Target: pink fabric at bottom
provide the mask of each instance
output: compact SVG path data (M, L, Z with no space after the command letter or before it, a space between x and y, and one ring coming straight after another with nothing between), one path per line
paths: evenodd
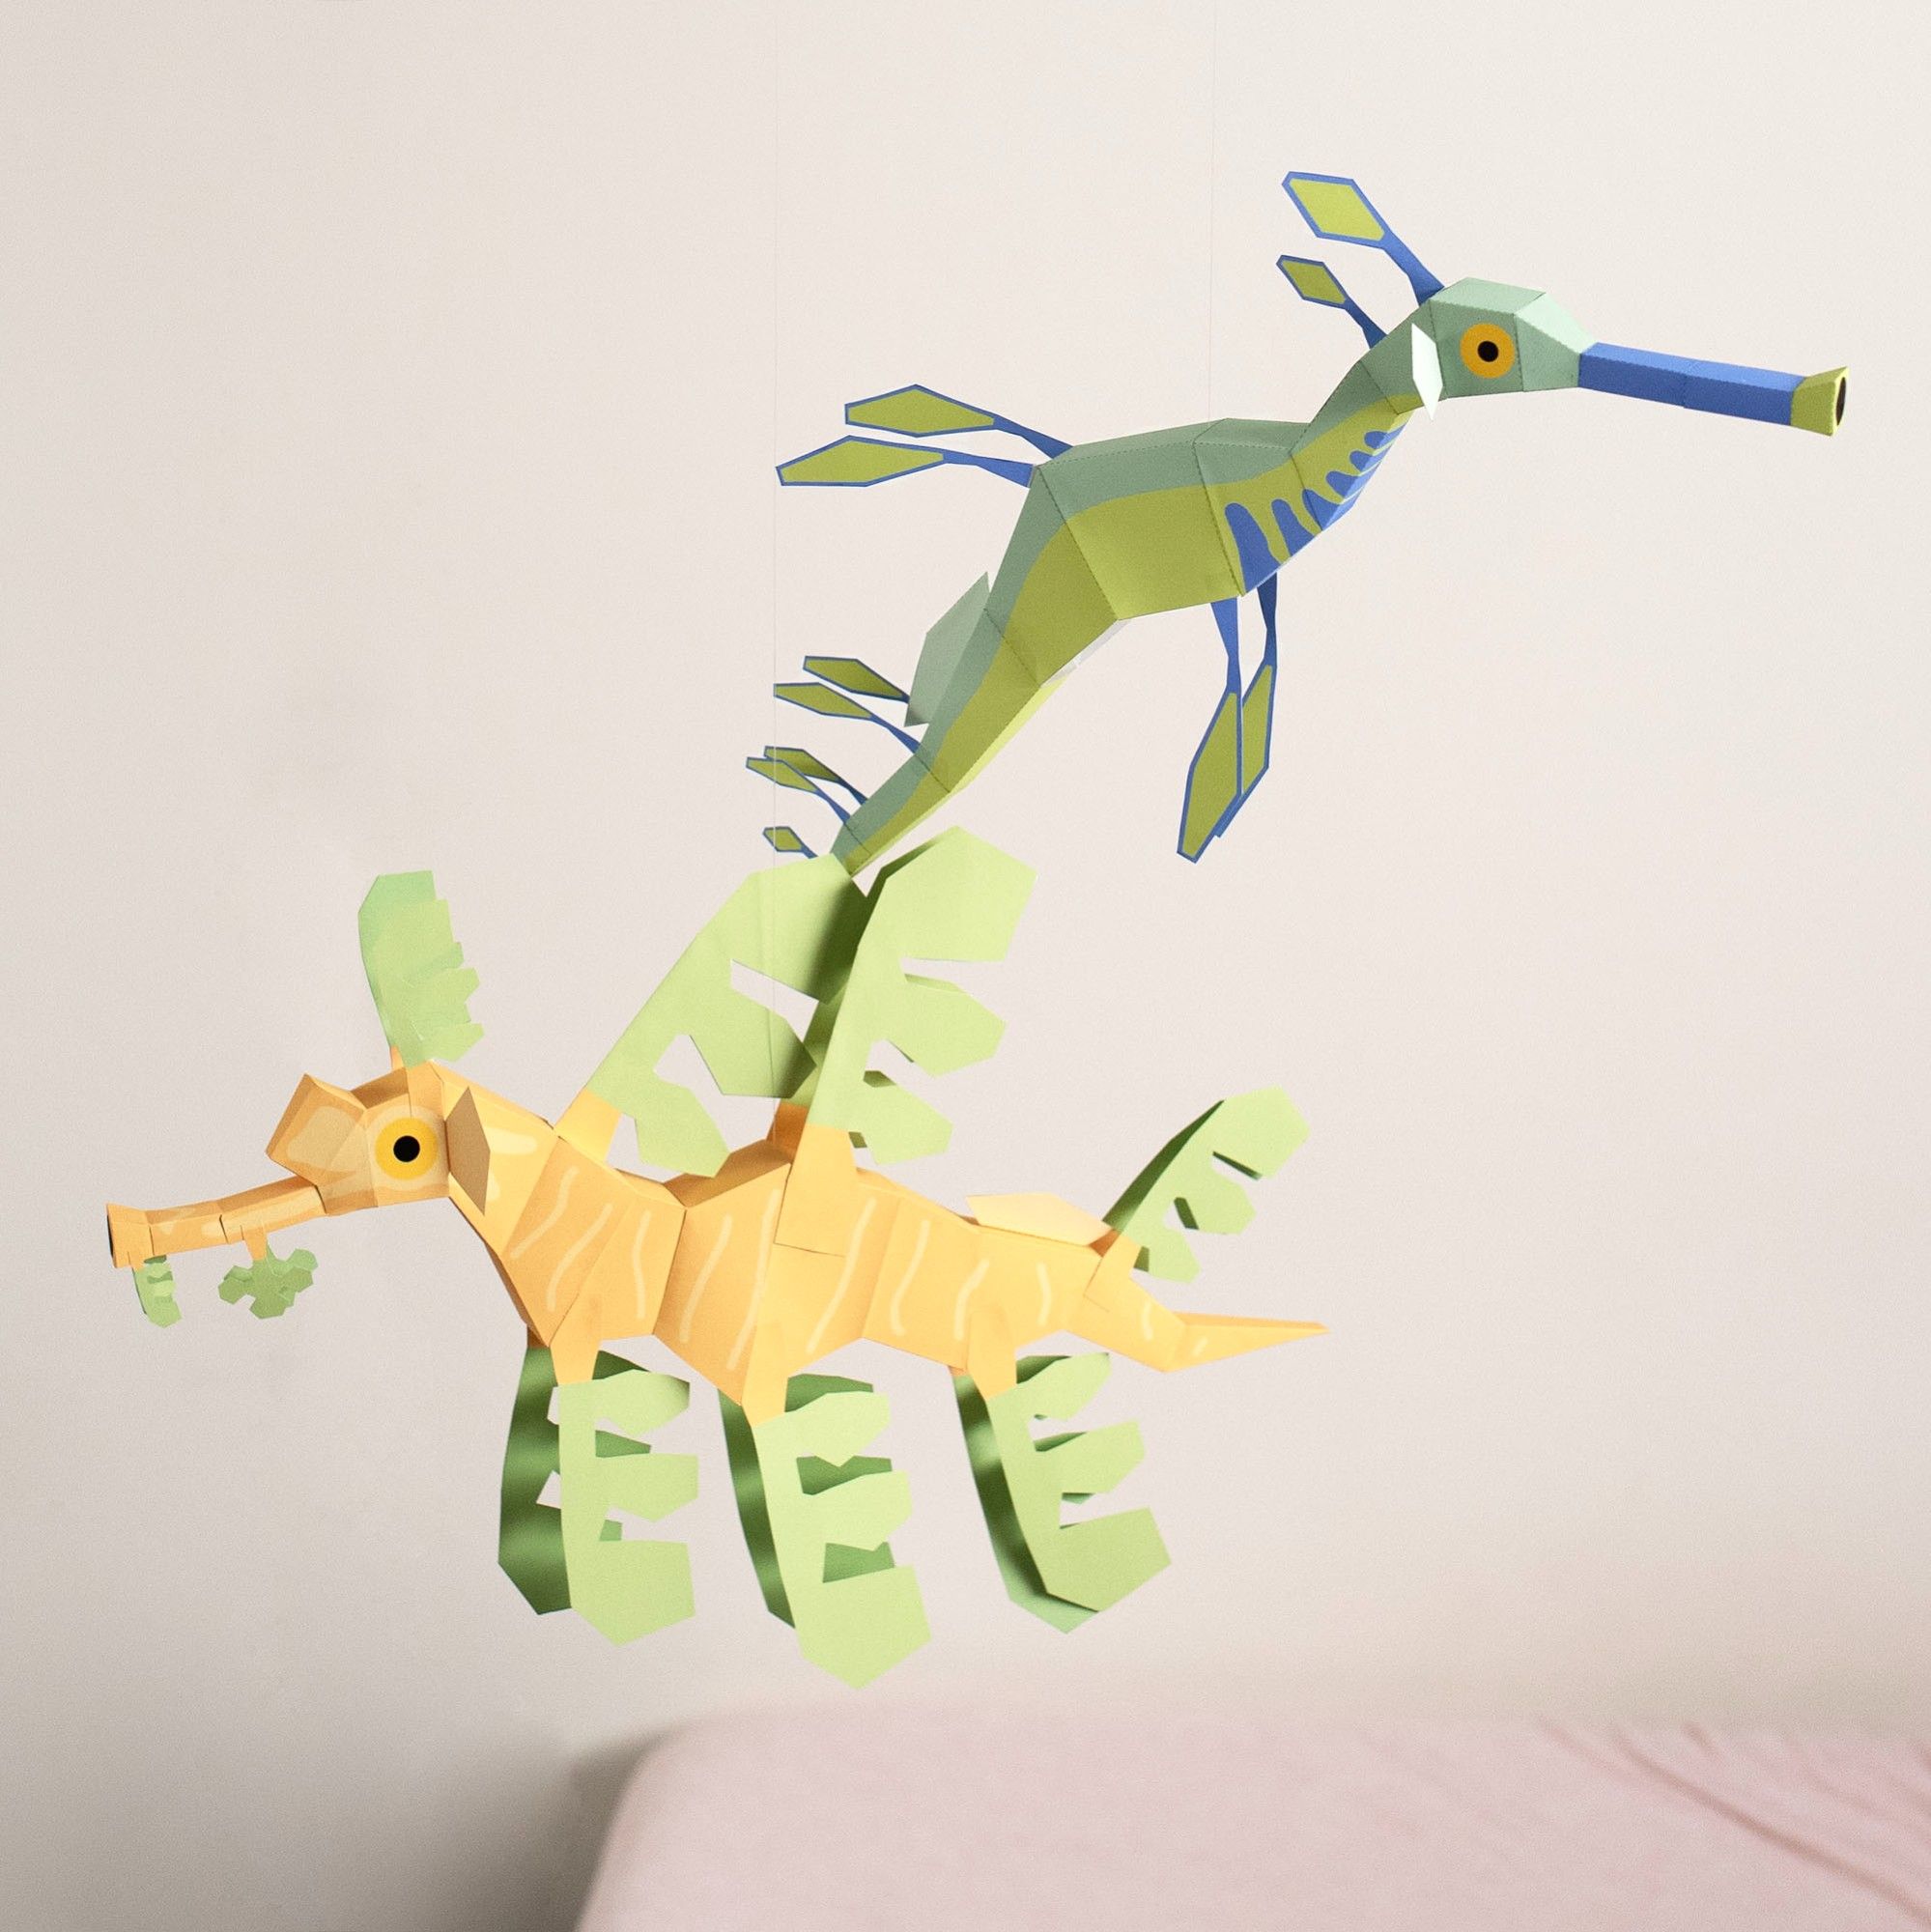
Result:
M1206 1717L1120 1721L923 1713L885 1708L713 1721L671 1736L638 1768L613 1825L580 1932L1169 1932L1193 1926L1308 1928L1308 1932L1917 1932L1931 1927L1931 1753L1907 1743L1679 1729L1643 1732L1548 1725L1317 1728Z

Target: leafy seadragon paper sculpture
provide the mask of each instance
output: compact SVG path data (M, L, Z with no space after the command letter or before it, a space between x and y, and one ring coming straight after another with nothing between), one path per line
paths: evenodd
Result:
M503 1477L501 1564L538 1610L571 1607L621 1641L692 1613L684 1547L623 1536L611 1511L654 1521L694 1496L695 1460L648 1451L647 1434L686 1406L688 1385L603 1351L605 1343L654 1335L721 1392L738 1503L767 1600L814 1662L858 1684L923 1643L927 1632L913 1573L893 1563L888 1538L910 1509L903 1482L866 1449L885 1426L885 1400L861 1382L804 1373L852 1341L877 1341L953 1369L980 1492L1009 1592L1046 1620L1070 1628L1162 1568L1166 1551L1145 1510L1061 1525L1062 1499L1110 1491L1141 1455L1130 1425L1036 1442L1032 1420L1073 1415L1104 1378L1107 1357L1019 1359L1024 1346L1065 1331L1162 1370L1187 1367L1319 1331L1313 1324L1173 1313L1134 1279L1136 1265L1183 1279L1194 1264L1170 1208L1191 1228L1238 1229L1249 1206L1234 1175L1270 1173L1305 1132L1285 1095L1264 1091L1214 1107L1163 1151L1102 1219L1045 1194L976 1198L961 1216L856 1163L855 1145L886 1163L944 1147L949 1126L929 1105L869 1065L881 1042L930 1073L964 1066L993 1052L1002 1025L956 985L905 972L904 960L999 958L1031 891L1027 868L957 828L883 870L867 894L831 858L752 874L697 936L554 1127L446 1065L480 1037L466 1009L475 983L426 872L379 878L361 910L361 953L394 1065L353 1092L303 1078L268 1147L293 1179L224 1199L155 1213L109 1208L110 1244L156 1320L175 1319L167 1254L241 1241L253 1257L220 1290L266 1317L283 1313L312 1273L311 1255L271 1256L268 1236L310 1217L447 1196L482 1238L530 1334ZM656 1070L677 1038L693 1039L723 1092L778 1102L766 1138L729 1152L696 1095ZM731 984L735 962L815 1002L806 1037ZM627 1114L644 1160L687 1170L663 1183L611 1166L608 1154Z
M996 573L974 583L928 632L908 695L849 660L807 660L812 679L777 687L779 696L816 712L886 724L908 755L868 796L796 748L768 747L752 768L830 802L841 820L834 850L856 871L890 848L972 780L1085 653L1129 618L1205 604L1213 611L1227 674L1187 776L1178 850L1194 861L1230 824L1269 767L1278 662L1278 571L1351 509L1413 414L1448 400L1580 387L1832 434L1844 413L1845 370L1801 376L1659 354L1597 341L1545 293L1471 278L1444 286L1394 233L1351 180L1292 172L1283 185L1316 235L1382 251L1406 276L1418 306L1385 332L1353 300L1325 263L1284 254L1277 265L1302 299L1345 311L1369 344L1308 422L1226 418L1075 445L917 384L848 405L846 423L921 440L910 443L851 435L779 467L785 485L862 487L951 464L975 467L1025 488L1025 500ZM930 444L925 438L998 430L1031 443L1045 460L1020 461ZM1251 592L1262 615L1263 647L1251 679L1241 680L1238 611ZM906 728L890 724L859 700L866 696L907 702ZM803 842L777 827L784 850Z
M480 1035L468 1007L476 983L427 872L383 875L360 909L361 956L392 1059L388 1072L351 1091L303 1078L268 1147L291 1179L189 1208L108 1210L111 1248L156 1323L178 1321L169 1255L233 1243L248 1250L219 1291L264 1319L285 1314L314 1275L311 1253L272 1254L269 1236L318 1216L447 1196L481 1237L528 1332L500 1492L500 1564L539 1612L570 1607L620 1642L693 1613L684 1546L626 1528L666 1519L696 1496L696 1459L653 1448L649 1436L687 1406L689 1385L606 1347L653 1336L719 1390L737 1505L765 1600L815 1663L857 1685L902 1660L928 1635L916 1579L890 1548L910 1495L875 1446L888 1419L882 1395L813 1368L851 1342L878 1341L951 1370L977 1491L1012 1600L1063 1631L1122 1599L1168 1561L1145 1509L1065 1520L1065 1506L1110 1492L1141 1458L1134 1425L1036 1435L1079 1414L1108 1373L1109 1354L1025 1354L1047 1337L1070 1335L1156 1369L1182 1369L1320 1331L1311 1323L1174 1312L1136 1277L1192 1278L1191 1231L1237 1232L1252 1211L1241 1181L1275 1171L1306 1130L1278 1089L1221 1101L1168 1143L1102 1217L1044 1193L973 1198L959 1214L877 1171L947 1145L944 1118L873 1061L882 1046L932 1076L985 1059L1002 1025L960 987L906 964L1003 957L1032 884L1027 868L958 828L855 882L987 760L1088 646L1127 616L1204 602L1215 611L1228 678L1189 774L1179 849L1196 859L1250 795L1270 756L1278 567L1349 508L1410 413L1447 396L1580 384L1832 432L1843 409L1843 371L1804 379L1604 346L1534 292L1465 280L1444 290L1346 180L1292 174L1287 189L1320 235L1381 248L1408 274L1420 306L1384 334L1319 262L1281 260L1299 294L1352 315L1371 344L1311 423L1225 421L1073 447L919 386L850 406L848 421L912 437L990 428L1031 440L1038 465L855 436L781 468L786 483L865 484L948 463L986 468L1028 488L1005 561L933 627L907 691L856 659L815 658L778 695L817 713L884 724L909 755L870 797L802 747L768 747L753 768L830 804L841 822L835 854L816 858L789 826L765 836L803 863L753 872L696 937L554 1125L453 1070ZM693 1042L721 1092L775 1103L764 1138L730 1151L696 1094L661 1070L680 1040ZM733 983L739 967L810 1003L805 1034ZM1251 590L1262 608L1265 649L1252 679L1240 677L1236 600ZM628 1116L642 1163L675 1171L660 1181L613 1165L611 1148Z

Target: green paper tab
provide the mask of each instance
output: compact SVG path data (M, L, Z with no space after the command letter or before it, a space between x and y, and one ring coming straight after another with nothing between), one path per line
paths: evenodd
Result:
M1136 1590L1171 1560L1150 1512L1143 1508L1064 1523L1063 1505L1110 1492L1140 1463L1144 1452L1137 1425L1129 1423L1035 1439L1032 1425L1036 1418L1068 1419L1086 1406L1110 1373L1110 1357L1097 1353L1071 1357L1029 1356L1019 1362L1017 1386L988 1401L966 1375L954 1378L954 1388L980 1503L1008 1592L1015 1605L1065 1632Z
M217 1288L221 1299L233 1305L247 1296L252 1314L258 1319L273 1319L286 1313L294 1304L296 1297L313 1283L317 1260L310 1250L298 1249L284 1259L269 1251L260 1260L229 1269Z
M1169 1209L1176 1210L1185 1230L1228 1234L1239 1232L1253 1217L1252 1202L1233 1174L1249 1179L1273 1174L1307 1137L1308 1126L1284 1091L1266 1088L1221 1101L1186 1127L1158 1152L1103 1217L1109 1225L1141 1247L1140 1267L1161 1280L1189 1281L1199 1272L1199 1262L1180 1228L1168 1221Z
M135 1265L131 1271L142 1313L150 1322L161 1327L171 1326L180 1321L182 1312L175 1299L175 1283L168 1260L164 1257L156 1257Z
M658 1074L657 1066L677 1037L690 1037L722 1093L782 1100L790 1096L811 1068L806 1046L779 1013L732 985L733 961L819 1001L840 980L862 926L866 899L837 860L828 857L790 867L762 868L743 883L682 954L590 1078L590 1092L635 1120L641 1159L694 1174L715 1174L727 1152L724 1138L694 1091Z
M859 1455L883 1431L890 1416L887 1399L862 1382L828 1376L798 1376L787 1386L785 1412L754 1427L737 1404L720 1395L740 1518L763 1596L771 1612L794 1627L805 1658L855 1688L869 1682L929 1640L929 1633L915 1575L895 1562L888 1539L910 1516L910 1488L885 1458Z
M871 892L866 922L842 990L820 1006L808 1036L808 1050L819 1065L805 1089L812 1122L839 1127L859 1139L881 1164L941 1151L950 1139L950 1125L941 1113L869 1065L875 1047L887 1043L928 1073L945 1073L984 1059L997 1049L1004 1023L954 983L906 972L906 959L993 960L1004 956L1033 884L1031 869L962 829L952 829L882 871Z
M408 1066L433 1060L455 1061L482 1037L482 1029L469 1019L467 1002L479 983L476 973L463 964L463 949L454 939L447 903L437 897L431 872L383 874L372 885L359 910L358 928L364 968L386 1039Z
M643 1437L685 1411L690 1386L681 1378L622 1363L619 1358L600 1354L592 1380L560 1386L556 1394L561 1542L570 1606L613 1643L623 1643L689 1617L694 1610L689 1553L682 1542L628 1537L612 1511L655 1522L688 1504L696 1494L699 1469L695 1455L655 1452Z

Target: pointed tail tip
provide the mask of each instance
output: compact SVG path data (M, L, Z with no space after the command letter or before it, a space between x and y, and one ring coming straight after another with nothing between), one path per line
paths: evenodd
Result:
M1175 1367L1189 1367L1327 1333L1326 1325L1319 1322L1275 1321L1239 1317L1217 1317L1189 1313L1180 1317L1184 1324Z

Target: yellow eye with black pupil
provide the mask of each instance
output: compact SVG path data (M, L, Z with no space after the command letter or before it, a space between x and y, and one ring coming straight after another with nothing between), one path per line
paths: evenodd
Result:
M424 1171L436 1157L437 1144L433 1130L427 1122L418 1120L408 1119L392 1122L384 1131L377 1145L378 1159L384 1171L394 1179L409 1179Z
M1460 338L1460 353L1465 367L1472 373L1485 378L1495 378L1507 373L1515 361L1515 343L1507 330L1493 324L1483 323L1470 326Z

